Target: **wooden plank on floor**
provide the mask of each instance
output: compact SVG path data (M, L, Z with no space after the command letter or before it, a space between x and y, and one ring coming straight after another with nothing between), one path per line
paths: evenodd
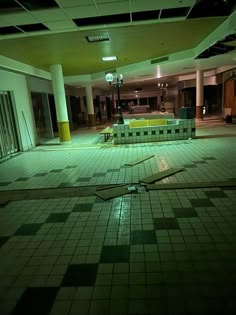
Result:
M208 182L182 183L160 184L150 184L146 185L146 189L149 190L158 190L177 189L183 189L202 188L229 187L236 187L236 181L220 181L214 182L216 181L212 182Z
M119 187L123 187L125 185L123 184L112 184L108 185L100 185L96 187L96 191L99 191L106 190Z
M144 156L140 158L130 162L125 163L124 165L133 166L142 162L155 156L156 155L146 155L148 156Z
M118 187L114 188L111 188L106 190L102 190L96 191L96 195L104 200L107 200L120 196L130 193L127 188L123 187Z
M154 182L162 179L168 176L172 175L176 173L184 170L184 168L170 168L166 170L152 175L139 180L144 183L150 184Z

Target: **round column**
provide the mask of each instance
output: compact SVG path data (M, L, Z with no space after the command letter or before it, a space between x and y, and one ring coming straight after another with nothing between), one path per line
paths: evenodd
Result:
M203 119L203 114L204 96L204 72L200 70L197 70L196 75L196 118L199 119Z
M93 97L92 90L92 86L90 85L86 85L86 99L87 107L88 119L88 123L89 127L92 127L96 125L96 123L94 111Z
M54 95L55 101L56 113L58 126L59 136L61 144L67 144L71 143L71 139L69 123L68 116L66 101L64 83L62 68L63 67L59 64L55 64L50 66L51 75Z

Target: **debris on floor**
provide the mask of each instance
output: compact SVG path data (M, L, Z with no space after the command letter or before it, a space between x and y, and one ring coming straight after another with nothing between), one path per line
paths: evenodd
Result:
M215 181L209 182L211 181L207 182L192 182L180 183L160 184L150 184L146 185L146 189L149 191L150 190L158 190L177 189L185 189L202 188L206 188L225 187L236 187L236 181Z
M133 192L137 192L137 187L135 186L129 186L128 189L128 191Z
M166 170L152 175L144 178L139 180L141 181L139 182L150 184L157 181L162 179L168 176L172 175L176 173L184 170L184 168L170 168Z
M131 193L132 192L127 189L129 188L123 187L114 187L116 188L111 188L103 190L99 190L95 192L96 195L104 200L108 200L117 197L127 194Z
M137 164L142 163L142 162L155 156L156 155L151 154L153 155L150 155L144 156L140 158L130 162L125 163L124 165L131 166L133 166Z

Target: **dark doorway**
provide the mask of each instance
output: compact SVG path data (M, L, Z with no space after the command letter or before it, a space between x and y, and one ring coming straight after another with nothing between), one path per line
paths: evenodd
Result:
M56 111L54 95L50 94L48 96L50 112L51 113L51 117L53 130L54 132L58 132L58 128L57 121Z

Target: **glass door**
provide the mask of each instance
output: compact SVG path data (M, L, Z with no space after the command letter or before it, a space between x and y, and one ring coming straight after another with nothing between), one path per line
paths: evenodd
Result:
M52 123L50 110L49 105L48 95L44 93L38 93L32 92L31 94L33 110L36 128L40 144L47 143L47 141L53 139L54 137Z
M15 118L13 110L13 106L11 97L10 92L8 92L0 91L0 159L8 156L15 152L19 151L19 144L18 140L16 127Z

